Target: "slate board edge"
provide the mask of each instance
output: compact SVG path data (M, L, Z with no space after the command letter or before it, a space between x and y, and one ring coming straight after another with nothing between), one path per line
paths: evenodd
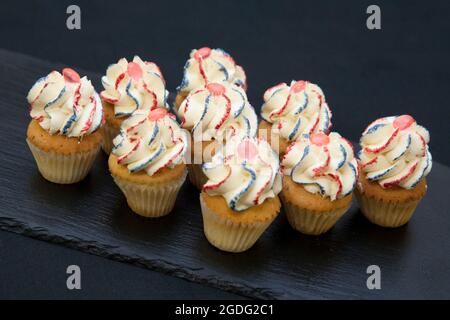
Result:
M135 266L152 270L189 281L214 287L250 298L260 299L264 300L285 298L283 295L266 288L257 288L248 286L233 282L225 281L217 277L211 278L202 277L188 270L188 268L159 259L150 260L140 256L134 256L126 255L117 251L115 246L104 244L97 241L89 241L84 239L74 238L69 236L65 237L60 235L53 234L47 229L40 227L32 227L26 223L10 217L0 216L0 230L16 233L32 238L61 245L90 254L116 261L131 264Z

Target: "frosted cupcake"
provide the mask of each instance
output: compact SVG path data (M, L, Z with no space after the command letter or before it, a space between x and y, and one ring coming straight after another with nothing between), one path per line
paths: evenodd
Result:
M301 81L292 81L289 86L285 83L281 83L267 90L264 94L264 103L261 109L261 114L262 120L259 126L259 135L265 137L275 150L279 152L280 158L284 154L289 144L294 141L303 134L309 134L321 132L328 133L331 127L331 122L332 114L325 100L325 97L320 87L307 81L299 80Z
M186 177L186 166L184 162L184 154L187 148L188 139L185 130L181 129L176 121L174 116L161 107L151 111L138 110L130 117L123 121L119 135L113 139L113 148L108 161L110 171L116 183L124 194L131 209L138 214L145 217L158 217L168 214L173 208L178 193Z
M418 204L425 194L427 186L425 178L431 170L432 164L432 158L428 148L429 134L425 128L417 124L415 120L409 115L382 118L371 123L363 133L360 142L362 148L359 154L361 173L356 194L362 213L372 222L378 225L386 227L398 227L408 223Z
M281 174L279 170L279 159L265 140L253 138L245 138L233 137L217 153L210 162L204 164L203 169L208 179L200 196L205 236L212 245L222 250L230 252L241 252L250 248L277 216L280 209L280 202L277 196L281 189Z
M257 125L257 117L255 111L248 101L245 93L242 88L226 83L210 83L205 86L198 88L189 94L186 99L182 102L178 113L181 120L181 127L188 129L191 133L191 163L189 166L189 177L192 183L200 189L206 181L206 178L202 171L201 164L205 162L210 161L216 150L221 144L230 138L236 136L243 138L248 136L252 137L256 135Z
M66 67L61 73L54 71L39 80L33 85L28 94L27 99L30 106L30 115L32 119L27 129L27 142L39 169L44 178L52 182L64 184L74 183L84 179L90 170L100 148L102 137L98 130L102 126L103 114L102 105L99 97L91 83L86 77L81 78L76 71Z
M135 111L139 109L147 111L155 109L159 107L168 108L167 100L168 96L168 91L166 90L164 78L158 66L152 62L143 61L136 55L133 60L129 62L124 58L120 59L117 63L109 66L106 72L106 75L102 77L102 82L104 89L100 94L102 99L106 117L106 121L105 126L101 130L104 140L102 147L107 154L111 153L112 144L112 140L119 132L120 127L123 121Z
M175 104L176 108L178 109L182 102L191 91L200 87L202 87L211 82L227 82L238 86L246 90L247 86L245 73L242 67L236 64L232 57L222 49L213 49L207 47L191 50L190 56L185 65L183 78L181 83L177 88L177 94Z
M327 232L341 217L350 207L352 200L352 192L356 184L358 173L358 168L352 145L336 132L332 132L328 135L320 133L303 136L289 146L282 162L283 172L285 176L283 180L283 189L281 193L282 202L289 222L293 228L305 234L318 235Z

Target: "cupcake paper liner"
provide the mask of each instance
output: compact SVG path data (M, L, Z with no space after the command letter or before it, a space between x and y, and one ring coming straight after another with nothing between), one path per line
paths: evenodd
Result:
M267 221L248 224L240 223L236 223L224 217L218 215L205 204L201 195L200 200L203 219L204 233L208 241L215 247L224 251L237 253L245 251L252 247L266 229L272 222L275 219L276 215L271 219Z
M296 206L288 201L282 196L281 197L282 203L289 223L295 230L308 235L319 235L324 233L331 229L350 207L350 203L347 207L337 209L333 211L325 212L307 209Z
M95 160L100 148L100 144L89 152L80 152L68 155L59 154L53 151L48 152L41 149L36 146L27 139L27 143L34 157L40 172L45 179L52 182L62 184L69 184L78 182L85 178L89 172Z
M383 201L372 197L368 197L356 190L355 193L361 211L368 220L375 224L380 226L393 228L405 225L411 218L420 200L416 200L407 202L406 203L390 202Z
M202 189L203 185L207 182L208 178L206 176L203 172L201 164L189 164L188 166L189 178L190 182L200 190Z
M176 180L163 183L159 183L151 185L140 184L131 182L114 175L112 175L116 184L117 184L126 197L129 207L136 213L145 217L160 217L168 214L173 209L178 193L186 178L187 173L185 171L182 176Z
M106 122L100 131L102 135L103 139L102 148L105 153L109 155L111 153L113 146L112 140L119 134L120 129L113 126L107 122Z

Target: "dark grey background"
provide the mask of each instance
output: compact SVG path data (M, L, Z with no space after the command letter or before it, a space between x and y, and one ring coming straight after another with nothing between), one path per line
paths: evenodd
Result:
M0 2L0 47L32 55L44 59L103 73L107 65L124 56L130 58L135 54L160 64L171 91L178 85L182 75L182 68L191 48L204 46L221 47L231 53L237 62L246 68L249 86L248 97L256 109L260 107L264 90L273 84L294 79L306 79L317 83L323 88L333 112L333 129L353 140L357 140L361 132L370 121L382 116L409 113L431 131L431 150L435 160L450 165L448 121L450 117L447 96L450 86L450 42L448 36L450 29L450 1L375 1L382 9L382 31L369 31L366 27L366 8L372 1L172 1L15 1ZM0 297L139 297L143 298L190 297L233 297L219 291L80 253L71 250L0 232ZM89 271L96 285L86 283L87 290L74 294L65 290L65 274L62 268L78 261ZM65 26L67 5L77 3L82 9L82 31L68 31Z

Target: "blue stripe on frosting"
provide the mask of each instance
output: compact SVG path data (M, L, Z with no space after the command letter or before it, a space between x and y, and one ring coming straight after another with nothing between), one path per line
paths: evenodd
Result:
M189 60L188 60L185 65L183 69L183 76L181 84L175 89L178 91L179 91L187 87L189 83L189 82L187 78L187 69L189 68L190 64Z
M57 97L53 100L49 102L45 105L43 109L44 109L44 111L49 107L51 106L59 100L64 94L66 90L66 86L64 86L62 90L59 93Z
M73 113L67 121L61 131L63 135L66 135L68 131L77 118L76 112L74 111Z
M375 132L379 129L385 126L387 124L375 124L366 131L366 134L371 134Z
M130 90L131 86L131 80L130 80L126 87L126 94L135 102L136 106L136 108L130 113L128 114L130 114L136 110L140 107L140 105L137 98L131 94Z
M236 205L237 203L240 199L249 189L253 184L256 179L256 173L252 168L248 167L247 166L247 165L245 161L242 165L243 169L250 174L251 177L247 184L231 199L229 205L232 210L237 211L242 211L236 209Z
M297 133L299 128L300 128L301 123L301 119L299 116L295 124L293 129L289 135L288 138L289 141L293 140L293 139Z
M291 172L293 174L297 169L300 165L301 163L309 153L310 151L310 145L308 145L304 148L302 156L297 163L293 168Z
M297 115L303 111L304 109L305 111L305 109L308 104L309 100L308 96L305 91L303 91L304 97L304 104L299 107L295 112L294 114Z
M152 144L156 137L159 131L159 126L157 122L154 122L154 125L153 130L150 137L148 144L150 146Z
M408 139L407 144L404 150L392 160L395 161L397 160L404 155L409 148L411 144L412 141L411 134L408 134Z
M242 112L245 106L245 102L246 102L245 98L242 93L238 90L234 88L232 88L233 91L237 93L241 98L242 100L242 104L238 107L240 108L235 112L234 117L237 118Z
M357 171L354 165L350 162L349 161L348 165L353 173L353 177L354 179L352 187L348 192L343 195L343 197L344 197L350 194L354 189L356 185L357 179Z
M201 122L204 118L207 113L209 108L209 104L211 99L211 94L209 94L206 98L204 108L201 117L195 126L194 125L193 132L197 129L197 127Z
M374 176L370 176L370 174L367 175L367 179L370 181L372 181L377 180L381 178L398 166L395 164L393 165L382 172Z
M339 144L341 153L342 154L342 158L341 163L340 161L337 167L336 170L339 170L345 163L347 159L347 153L343 145L341 144Z
M125 139L126 134L124 130L122 129L120 129L119 135L121 138L120 142L114 145L112 149L112 151L114 151L120 147L121 147Z
M229 80L229 74L225 66L221 63L215 60L212 60L219 66L219 70L223 73L225 78L224 80L227 81Z
M155 152L146 159L139 161L137 165L135 163L128 166L129 171L133 173L141 170L146 167L149 163L161 155L161 154L165 149L164 145L165 144L161 143L157 151Z

